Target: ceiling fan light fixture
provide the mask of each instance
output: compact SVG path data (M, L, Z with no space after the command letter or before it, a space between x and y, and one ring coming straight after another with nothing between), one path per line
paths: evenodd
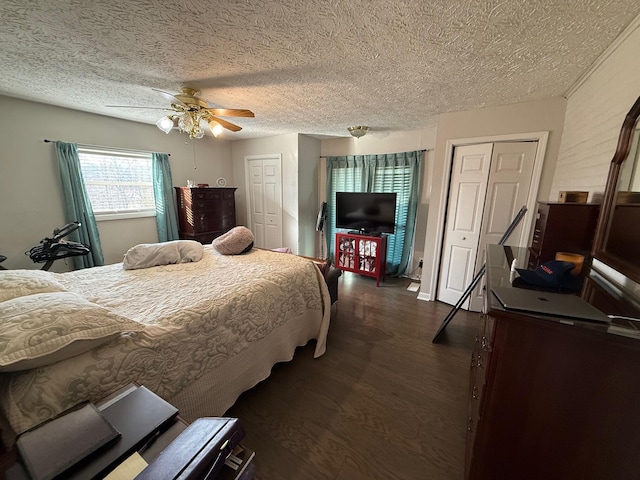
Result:
M177 125L181 133L186 133L192 139L200 139L204 137L204 131L201 125L202 118L201 117L201 112L196 110L185 110L178 118Z
M217 122L213 120L208 123L208 125L215 138L223 132L223 127Z
M363 136L368 132L369 128L368 126L351 126L347 128L351 135L356 138L359 138Z
M180 132L188 135L190 139L202 139L208 131L216 138L226 129L236 132L241 130L241 127L225 120L218 119L217 115L226 116L255 117L251 110L242 109L210 108L206 101L198 97L199 91L185 86L177 95L166 92L155 90L171 101L171 109L176 113L171 113L159 119L155 124L159 129L168 134L173 128L177 128Z
M180 130L186 133L190 133L194 128L195 127L195 123L192 118L188 113L184 113L186 114L181 115L178 121L178 126Z
M173 119L168 116L164 116L156 122L156 126L165 133L168 134L170 133L174 126L174 122Z

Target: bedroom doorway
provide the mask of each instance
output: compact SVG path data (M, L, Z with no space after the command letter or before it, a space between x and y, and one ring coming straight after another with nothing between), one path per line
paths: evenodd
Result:
M282 202L281 154L271 154L269 155L258 155L245 157L246 184L248 193L247 206L247 220L248 226L255 236L254 245L257 247L270 249L282 247L282 225L283 221Z
M522 206L526 205L529 197L538 143L534 141L493 143L459 146L454 149L442 253L442 264L438 286L438 300L454 305L471 282L475 274L484 263L485 246L489 243L498 243L507 228ZM461 307L474 311L482 311L482 294L480 285ZM521 223L511 235L508 244L519 245L524 241L523 236L525 231Z

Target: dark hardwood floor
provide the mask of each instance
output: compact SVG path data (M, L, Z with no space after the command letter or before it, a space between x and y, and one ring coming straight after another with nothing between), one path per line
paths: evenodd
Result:
M373 279L345 272L340 279L339 301L334 307L325 356L313 359L314 343L298 349L292 361L276 365L269 378L241 396L226 415L240 418L247 432L244 443L256 451L255 460L258 480L422 480L463 479L470 356L479 322L478 314L461 311L456 314L438 344L431 343L433 336L451 307L443 303L418 301L416 293L405 290L411 280L387 278L378 289Z

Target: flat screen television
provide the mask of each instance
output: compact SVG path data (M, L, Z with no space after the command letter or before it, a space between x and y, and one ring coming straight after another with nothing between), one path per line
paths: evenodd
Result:
M396 193L375 193L353 192L336 192L336 228L355 230L365 234L395 233L396 198Z

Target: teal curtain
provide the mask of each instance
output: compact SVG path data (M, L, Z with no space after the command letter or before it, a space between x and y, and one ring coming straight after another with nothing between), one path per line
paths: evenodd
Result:
M152 158L152 166L153 184L156 213L156 218L158 238L160 242L164 242L178 239L178 227L176 209L173 193L173 185L168 155L164 153L153 153Z
M387 236L386 274L397 276L403 275L407 267L414 238L417 208L419 202L423 163L424 150L391 154L327 157L327 216L326 235L328 246L329 258L333 258L335 246L335 192L356 192L397 193L395 233Z
M63 195L66 223L75 222L80 222L81 227L70 235L71 239L87 245L91 251L88 255L73 257L74 267L78 269L104 265L104 260L102 252L99 234L91 203L85 188L84 181L79 160L77 144L55 141Z

